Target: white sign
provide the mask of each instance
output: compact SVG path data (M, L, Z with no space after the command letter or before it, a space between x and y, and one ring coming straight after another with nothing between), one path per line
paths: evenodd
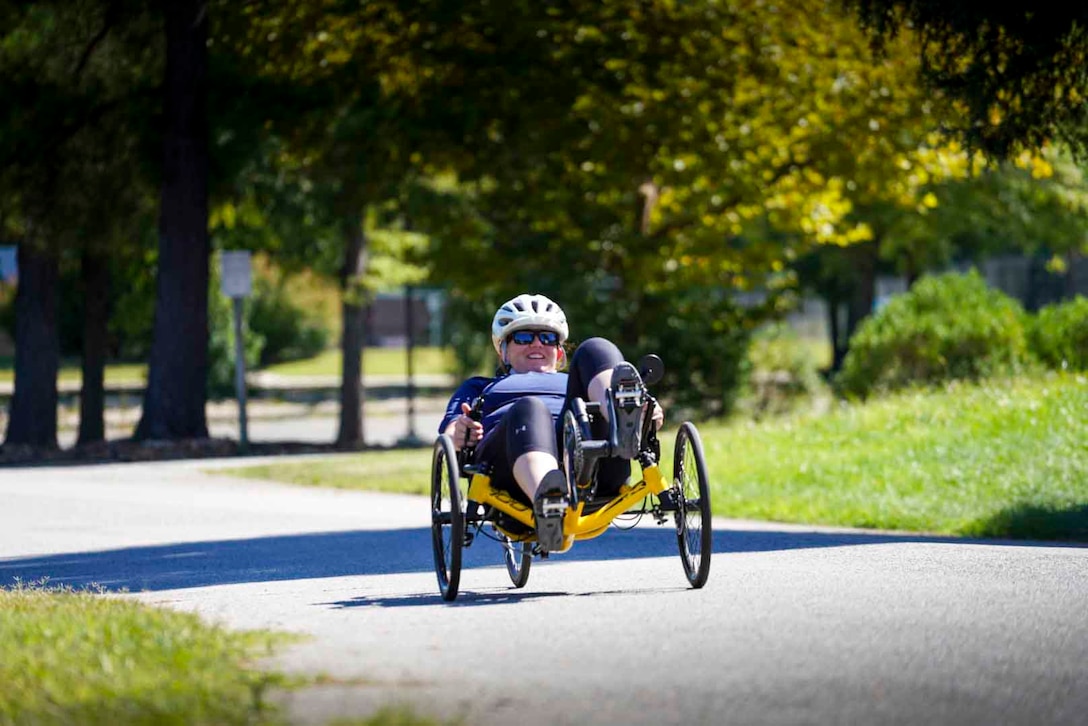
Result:
M249 251L222 251L221 256L221 290L227 296L233 298L247 297L252 291L252 273Z
M9 282L16 280L18 276L17 261L17 247L13 246L0 246L0 281Z

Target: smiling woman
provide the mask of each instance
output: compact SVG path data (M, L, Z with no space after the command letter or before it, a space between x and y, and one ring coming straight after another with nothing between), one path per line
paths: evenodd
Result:
M501 305L493 317L491 334L501 371L495 378L473 377L462 383L450 400L438 432L449 435L456 450L477 446L476 459L490 468L492 485L534 505L541 546L548 551L560 549L562 541L561 521L549 528L546 512L560 509L548 505L568 497L566 478L559 469L556 423L575 398L600 403L604 413L609 389L615 385L641 385L639 374L613 343L603 338L591 338L581 343L568 360L563 344L570 334L563 308L542 294L520 294ZM630 478L630 455L604 458L598 464L598 485L603 493L615 493ZM627 431L640 432L644 408L639 408ZM601 429L594 436L607 437L604 415L594 424ZM621 441L619 452L633 452L638 446ZM659 407L655 407L654 417L659 428L664 418Z

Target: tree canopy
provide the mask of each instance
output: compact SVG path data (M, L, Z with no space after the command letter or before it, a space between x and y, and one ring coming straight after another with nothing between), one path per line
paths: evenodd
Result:
M917 35L924 82L955 100L963 114L947 121L947 128L965 138L968 145L1003 160L1054 141L1068 144L1082 159L1088 150L1088 7L1078 3L1006 3L971 0L964 2L943 2L939 0L846 0L846 4L856 9L863 24L872 31L876 47L883 47L889 40L908 28Z
M746 336L764 320L788 309L798 290L798 262L814 250L842 250L843 259L821 271L832 287L891 258L909 275L941 259L1001 209L1048 229L1049 250L1075 254L1081 238L1079 168L1059 153L1058 140L1083 151L1084 112L1083 11L867 0L805 0L783 5L752 0L626 2L619 0L413 0L148 3L138 0L0 2L0 222L6 235L50 251L100 250L126 275L157 269L158 297L143 437L203 435L207 336L208 254L217 245L267 251L281 266L339 276L343 287L344 412L356 414L362 307L378 285L416 281L423 270L451 292L454 308L486 349L485 319L502 299L527 289L554 295L570 311L577 338L605 333L630 353L669 352L669 382L711 413L727 410L741 372ZM989 177L977 152L1020 161ZM343 440L357 443L362 427L343 419ZM987 244L1023 226L992 227ZM873 307L864 294L852 302L861 315ZM157 235L158 251L132 253Z

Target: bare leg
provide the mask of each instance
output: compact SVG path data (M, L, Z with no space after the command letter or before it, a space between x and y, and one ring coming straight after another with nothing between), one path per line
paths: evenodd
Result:
M613 371L611 367L598 373L592 378L587 386L587 390L590 400L599 404L602 417L606 420L608 419L607 402L607 391L611 384Z
M549 453L540 451L530 451L523 454L516 459L512 468L514 477L520 487L532 501L543 477L551 471L558 469L558 462L555 456Z

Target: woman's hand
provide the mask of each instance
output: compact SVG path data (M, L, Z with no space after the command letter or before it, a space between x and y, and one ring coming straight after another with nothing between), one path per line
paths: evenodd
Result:
M481 422L473 420L469 415L472 409L468 403L461 403L462 413L448 425L445 433L450 435L456 450L460 450L466 446L477 443L483 436L483 426Z
M658 404L653 407L652 419L655 427L655 431L661 429L664 423L664 409Z

